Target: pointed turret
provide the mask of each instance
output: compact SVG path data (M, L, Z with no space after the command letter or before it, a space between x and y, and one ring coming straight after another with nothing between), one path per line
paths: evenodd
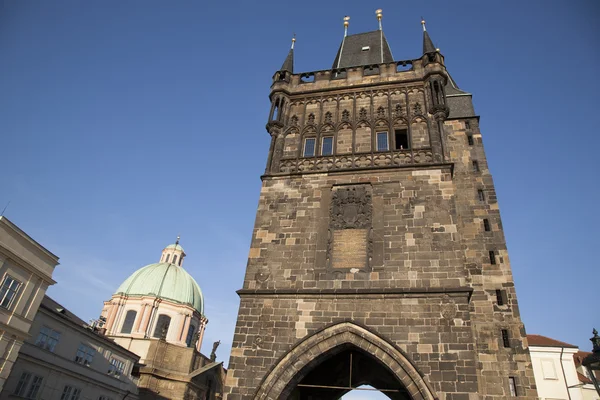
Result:
M425 20L423 19L422 18L421 22L423 29L423 54L426 54L436 52L436 49L427 31L426 32Z
M293 74L294 73L293 69L294 63L294 45L296 40L294 34L294 38L292 40L292 44L289 52L280 70L281 71L287 71Z

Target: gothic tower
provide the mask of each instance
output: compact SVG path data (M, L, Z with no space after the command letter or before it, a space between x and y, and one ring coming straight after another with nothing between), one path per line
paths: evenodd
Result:
M461 400L519 398L535 399L536 393L524 328L521 321L494 187L483 148L478 116L474 112L470 93L460 90L447 71L442 53L436 49L423 23L423 55L413 60L395 61L381 26L381 10L377 10L380 30L344 36L331 69L304 73L295 73L293 45L281 69L274 74L270 97L272 104L266 128L272 139L268 155L243 288L238 291L241 301L225 389L228 399L335 399L359 385L370 385L393 399Z

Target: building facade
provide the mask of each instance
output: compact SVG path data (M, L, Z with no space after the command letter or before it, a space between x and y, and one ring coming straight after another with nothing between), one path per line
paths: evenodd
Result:
M26 339L4 388L0 394L0 399L22 398L29 399L60 400L103 400L138 399L137 378L133 377L132 372L140 357L118 345L94 329L49 297L45 296L32 324L30 337Z
M209 400L222 396L225 377L225 371L221 362L216 362L216 350L218 343L214 343L212 353L209 358L200 353L205 328L208 321L204 314L204 301L200 287L194 279L183 267L183 262L186 255L178 240L163 250L158 263L150 264L139 269L121 284L110 300L105 302L101 317L106 335L120 345L137 354L142 365L138 383L141 400L181 399L194 400L198 399Z
M442 53L435 47L423 23L423 53L416 59L395 61L380 24L379 30L344 37L330 69L304 73L294 72L294 45L272 82L270 98L272 104L266 128L271 138L244 282L228 371L225 393L229 400L336 398L361 385L371 385L393 399L488 400L514 397L533 399L537 397L524 328L521 320L494 187L485 156L479 122L472 105L471 94L460 89L449 74Z
M23 344L29 337L30 328L47 288L55 283L52 277L54 269L58 263L58 258L26 234L4 216L0 216L0 362L0 389L1 391L11 371L20 349Z
M540 335L531 335L527 336L538 395L541 400L600 400L600 396L596 391L586 369L581 366L581 361L588 353L579 351L577 346Z

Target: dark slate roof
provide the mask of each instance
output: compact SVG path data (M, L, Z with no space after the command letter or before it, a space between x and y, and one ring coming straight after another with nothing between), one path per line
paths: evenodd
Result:
M42 307L56 314L58 314L76 324L83 327L87 326L86 322L81 319L58 303L51 298L45 295L41 303Z
M427 31L423 31L423 54L431 53L436 51L436 49Z
M393 62L393 57L388 43L382 30L369 32L346 36L342 42L336 56L332 67L333 69ZM369 50L361 50L368 46Z
M281 71L287 71L291 73L293 73L294 58L294 51L292 47L289 52L280 70Z

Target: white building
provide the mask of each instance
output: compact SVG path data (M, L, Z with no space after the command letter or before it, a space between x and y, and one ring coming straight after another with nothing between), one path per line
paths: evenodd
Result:
M584 381L591 382L577 369L574 357L578 354L579 347L540 335L527 335L532 364L539 398L543 400L600 400L600 398L591 384Z
M58 258L30 237L5 217L0 215L0 364L0 389L1 391L11 371L23 342L29 338L30 327L48 287L56 282L52 278L52 274L58 262Z
M54 400L97 400L138 399L137 379L132 376L133 368L139 360L138 356L122 347L90 327L83 321L50 298L45 296L31 327L31 336L26 340L14 365L11 373L0 395L0 399L16 398Z

